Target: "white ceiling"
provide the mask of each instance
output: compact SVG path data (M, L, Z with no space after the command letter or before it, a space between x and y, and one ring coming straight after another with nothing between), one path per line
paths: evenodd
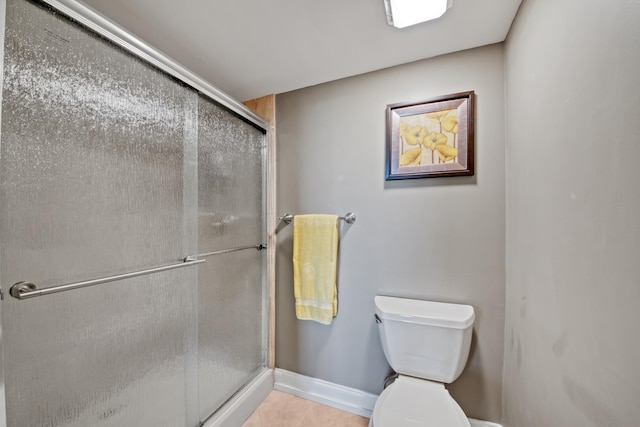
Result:
M443 54L504 41L521 0L454 0L452 7L441 19L398 30L387 24L383 0L99 0L83 0L87 4L238 100L246 100L273 93L279 93Z

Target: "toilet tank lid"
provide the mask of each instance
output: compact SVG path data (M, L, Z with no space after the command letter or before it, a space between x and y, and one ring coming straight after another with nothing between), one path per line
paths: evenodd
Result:
M376 296L375 300L376 314L382 319L408 322L459 329L465 329L469 327L473 324L475 317L474 308L469 305L445 303L429 301L385 296Z

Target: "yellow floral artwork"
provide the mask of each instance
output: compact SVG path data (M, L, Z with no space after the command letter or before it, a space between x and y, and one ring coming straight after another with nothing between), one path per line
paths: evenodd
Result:
M400 166L412 166L455 162L457 157L456 138L458 130L458 121L457 110L451 109L401 117L399 125L400 149L400 157L399 162Z
M386 162L385 172L387 181L420 178L467 176L474 176L474 102L475 92L470 91L435 97L427 100L391 104L387 105Z

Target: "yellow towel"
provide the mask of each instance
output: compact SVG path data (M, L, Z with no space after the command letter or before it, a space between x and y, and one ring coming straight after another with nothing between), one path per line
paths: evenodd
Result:
M326 325L330 324L337 313L337 288L336 283L338 238L337 215L295 215L293 222L293 252L294 288L296 315L298 319L312 320Z

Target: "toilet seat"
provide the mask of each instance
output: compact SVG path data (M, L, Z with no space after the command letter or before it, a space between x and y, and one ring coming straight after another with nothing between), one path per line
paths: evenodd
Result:
M470 427L469 421L460 407L450 395L443 384L421 379L400 375L394 383L383 391L376 402L371 420L371 426L383 427Z

